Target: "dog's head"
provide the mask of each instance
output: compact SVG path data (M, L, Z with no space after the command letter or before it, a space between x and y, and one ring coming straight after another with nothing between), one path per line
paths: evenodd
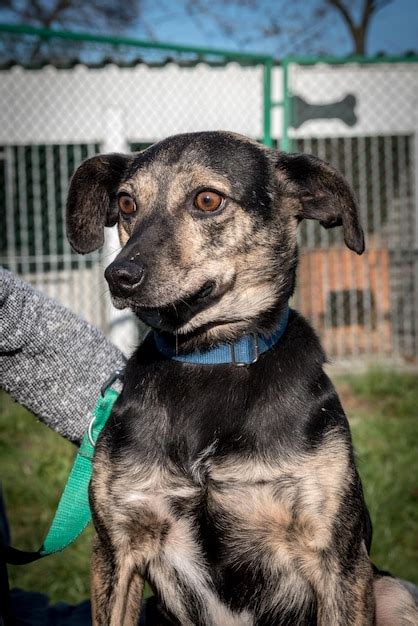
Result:
M201 334L212 341L217 338L230 339L243 330L268 330L293 291L297 256L296 228L301 219L317 219L326 228L342 225L347 246L361 255L365 246L355 201L347 183L334 168L313 156L279 153L241 136L225 132L203 132L175 136L160 142L142 152L130 155L113 154L96 156L85 161L75 173L70 186L67 209L67 226L69 239L76 252L87 253L103 245L105 226L118 225L122 250L105 272L115 306L132 308L144 322L156 328L181 335Z

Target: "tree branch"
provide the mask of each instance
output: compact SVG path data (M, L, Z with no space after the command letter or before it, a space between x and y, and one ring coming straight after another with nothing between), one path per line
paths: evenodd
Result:
M328 4L338 11L345 22L352 36L354 41L355 41L357 33L356 26L352 18L347 9L341 0L327 0Z

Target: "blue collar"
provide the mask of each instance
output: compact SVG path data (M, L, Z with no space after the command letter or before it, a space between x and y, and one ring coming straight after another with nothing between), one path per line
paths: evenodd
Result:
M176 354L175 350L170 347L161 335L154 331L154 339L157 349L166 357L180 362L207 365L226 364L234 364L238 366L249 365L257 361L260 355L270 349L280 340L286 329L289 316L289 308L287 305L279 321L275 331L267 338L260 335L246 335L239 339L233 343L223 343L207 350L184 354Z

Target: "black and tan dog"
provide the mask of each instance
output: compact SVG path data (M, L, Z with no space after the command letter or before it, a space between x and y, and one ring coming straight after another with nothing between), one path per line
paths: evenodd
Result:
M286 330L273 347L258 355L259 338L269 338L286 317L287 303L294 290L297 255L296 228L301 219L318 219L325 228L342 225L347 246L361 255L364 245L356 205L347 183L335 169L312 156L278 153L230 132L207 132L171 137L138 154L96 156L83 163L73 177L68 198L68 234L73 247L84 254L103 245L103 227L118 224L122 250L105 272L116 307L129 307L155 331L128 361L123 390L96 448L91 499L97 533L93 561L93 609L95 624L116 626L137 624L144 580L149 581L156 594L153 624L248 626L320 624L326 626L375 624L375 596L380 624L418 624L411 597L395 581L374 572L368 556L371 539L371 527L353 457L349 426L334 388L322 369L326 357L314 332L302 317L291 310ZM162 343L176 354L200 354L220 344L237 342L244 335L254 339L254 363L243 368L234 363L207 365L173 359L156 347Z

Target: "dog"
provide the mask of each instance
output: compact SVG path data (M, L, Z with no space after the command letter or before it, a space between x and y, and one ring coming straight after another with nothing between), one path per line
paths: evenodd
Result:
M316 219L326 228L342 226L345 244L360 255L365 247L355 199L346 181L332 166L312 156L281 153L236 134L218 131L178 135L164 140L139 153L99 155L85 161L72 177L67 202L67 233L73 249L84 254L102 246L105 226L117 225L122 249L105 273L116 308L130 307L153 331L127 362L123 390L96 445L90 498L96 532L92 563L92 612L95 625L127 626L138 624L144 580L154 589L152 624L239 626L307 625L336 626L418 624L413 599L396 580L378 572L369 559L372 529L355 463L349 425L334 388L324 372L325 354L315 333L305 319L287 306L295 287L297 259L297 227L302 219ZM231 361L203 363L198 359L229 346ZM244 364L235 352L240 341L248 341L250 357Z

